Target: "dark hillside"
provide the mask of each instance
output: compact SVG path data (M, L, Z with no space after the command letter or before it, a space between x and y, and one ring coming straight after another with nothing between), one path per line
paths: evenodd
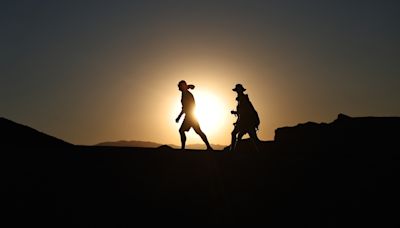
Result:
M3 147L2 151L5 155L5 171L7 217L17 225L36 224L75 227L113 227L160 223L185 225L198 224L262 224L277 227L293 226L314 227L372 226L395 227L400 224L398 219L400 199L397 181L400 177L400 165L397 132L400 128L400 118L370 117L352 118L340 114L338 119L328 124L307 123L296 126L277 129L275 141L261 143L257 152L249 140L243 141L235 152L194 150L180 151L164 146L157 148L126 148L93 146L85 146L29 148Z
M2 147L26 147L30 148L35 147L67 147L72 145L54 137L45 134L27 126L19 124L7 119L0 117L0 133L1 137L0 142Z

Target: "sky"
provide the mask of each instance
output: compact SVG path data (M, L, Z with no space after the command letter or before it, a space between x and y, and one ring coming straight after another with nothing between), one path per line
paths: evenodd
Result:
M263 140L273 140L275 128L311 121L318 122L332 122L340 112L352 116L400 116L400 1L303 1L297 0L261 1L78 1L0 1L0 116L28 125L41 131L75 144L90 145L105 141L124 140L137 140L179 144L179 124L174 121L180 110L180 93L176 84L183 79L197 87L192 92L200 109L213 119L200 119L200 124L211 143L229 145L235 119L229 112L236 108L235 94L231 89L238 83L243 84L261 119L258 135ZM200 138L191 129L187 143L200 143Z

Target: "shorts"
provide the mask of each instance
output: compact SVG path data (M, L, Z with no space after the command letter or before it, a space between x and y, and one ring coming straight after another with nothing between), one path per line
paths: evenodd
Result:
M188 131L193 127L195 130L200 128L199 124L197 120L194 116L185 116L185 118L180 128L180 130L187 131Z

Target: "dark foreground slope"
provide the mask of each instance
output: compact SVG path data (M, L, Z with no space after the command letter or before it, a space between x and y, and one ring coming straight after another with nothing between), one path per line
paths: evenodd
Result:
M275 141L261 143L258 153L247 140L241 143L237 152L219 151L212 152L195 150L181 151L163 147L157 149L94 147L75 146L66 148L57 146L49 147L45 145L33 147L3 147L6 190L5 194L7 215L14 225L29 224L76 227L113 227L160 223L165 225L170 224L261 224L278 226L334 227L372 225L383 227L394 227L400 224L398 219L400 198L397 183L400 176L397 134L400 127L400 118L352 118L340 115L338 119L329 124L306 123L295 127L277 129Z
M1 147L19 147L23 146L32 148L33 147L56 147L58 148L71 146L72 145L64 141L51 136L24 125L19 124L7 119L0 117L0 127Z

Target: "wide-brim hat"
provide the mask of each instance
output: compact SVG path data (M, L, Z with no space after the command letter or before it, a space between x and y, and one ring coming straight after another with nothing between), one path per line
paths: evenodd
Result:
M242 92L247 90L241 85L243 84L236 84L235 88L232 89L232 90L237 92L242 91Z

